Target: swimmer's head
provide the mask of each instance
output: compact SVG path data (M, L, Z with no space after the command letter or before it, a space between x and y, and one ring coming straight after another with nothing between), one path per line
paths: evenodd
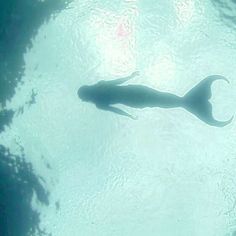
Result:
M77 93L79 97L82 101L89 101L90 99L90 91L89 86L85 85L86 86L83 86L79 88Z

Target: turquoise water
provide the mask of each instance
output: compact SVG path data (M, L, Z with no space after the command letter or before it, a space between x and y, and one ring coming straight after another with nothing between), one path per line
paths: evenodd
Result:
M224 75L230 82L217 81L213 84L211 101L214 117L220 120L227 120L235 113L236 35L235 23L236 3L232 0L225 1L181 0L160 1L148 0L122 0L111 1L75 0L70 3L53 5L52 1L40 1L27 11L27 6L16 4L14 8L8 4L9 12L13 11L9 25L0 41L3 58L1 62L1 71L0 156L12 161L16 156L33 166L25 169L18 163L18 169L23 168L28 177L8 166L9 170L1 162L0 174L2 180L8 176L14 176L6 187L3 180L0 186L6 193L16 196L22 187L15 179L19 176L30 185L25 192L28 198L25 209L18 201L20 213L29 212L33 215L38 214L33 222L23 221L16 215L4 213L9 219L0 221L5 230L1 235L24 235L32 229L37 230L37 226L54 236L74 235L83 236L128 236L132 235L189 236L236 236L236 180L235 176L236 158L235 134L236 128L235 120L223 128L209 126L182 108L165 109L157 108L153 109L147 108L140 110L123 106L119 106L138 120L134 120L98 109L92 104L82 102L77 95L78 88L86 84L90 85L102 80L110 80L127 76L137 70L141 74L127 83L140 84L177 95L182 96L205 77L216 74ZM9 209L4 204L12 204L24 196L12 198L11 203L4 201L3 193L0 199L3 203L2 209ZM10 234L10 224L19 224L20 231ZM9 192L5 190L14 181L16 192ZM36 14L33 9L44 9Z

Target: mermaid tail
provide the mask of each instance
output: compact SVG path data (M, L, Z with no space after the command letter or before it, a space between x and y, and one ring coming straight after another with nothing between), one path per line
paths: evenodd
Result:
M233 115L229 120L225 121L219 121L215 119L214 118L212 112L212 106L209 100L211 97L211 87L212 83L216 80L224 80L229 83L229 82L225 77L218 75L213 75L207 77L199 83L193 88L183 97L184 101L184 108L190 112L201 120L209 125L218 127L222 127L228 124L233 120Z

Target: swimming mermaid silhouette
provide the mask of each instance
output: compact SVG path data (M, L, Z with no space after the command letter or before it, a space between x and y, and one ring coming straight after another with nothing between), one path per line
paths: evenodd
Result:
M132 84L128 85L121 85L121 84L138 75L138 72L133 72L130 76L109 81L102 80L95 84L90 86L86 85L79 88L78 95L83 101L94 103L97 108L113 112L117 114L129 117L135 120L135 118L126 112L111 105L120 104L135 108L145 108L147 107L152 108L156 107L165 108L172 108L181 107L190 112L204 122L212 126L222 127L228 124L232 121L233 117L226 121L221 121L215 120L212 114L212 106L209 100L211 96L211 85L216 80L223 80L229 83L229 81L224 77L220 75L212 75L207 77L201 81L182 97L169 93L161 92L143 85L136 85Z

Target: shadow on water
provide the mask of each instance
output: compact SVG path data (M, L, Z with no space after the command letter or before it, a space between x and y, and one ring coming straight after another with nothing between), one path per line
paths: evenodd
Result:
M5 1L0 1L0 113L1 111L1 107L5 107L6 101L11 99L15 92L15 88L21 81L24 71L25 64L24 59L24 54L26 50L32 47L32 40L36 35L40 26L45 22L62 10L68 5L68 1L64 0L44 0L46 1L38 0L9 0ZM8 122L9 124L12 117L8 116Z
M10 154L9 150L4 147L0 144L0 232L0 236L24 236L31 235L36 233L40 235L47 235L44 231L39 228L40 216L38 212L32 209L31 204L33 194L36 194L37 199L41 204L48 205L49 203L48 197L48 193L41 184L38 177L33 172L32 165L26 162L23 154L22 156L18 156Z
M218 11L222 20L230 27L236 29L236 20L235 16L236 12L236 1L234 0L213 0L211 1L214 6Z
M23 112L23 107L16 111L6 109L6 102L11 100L15 92L16 86L21 82L25 66L24 55L28 49L32 48L32 40L36 35L40 26L68 6L69 1L63 0L2 0L0 3L0 134L4 131L4 127L11 124L13 116ZM25 236L34 234L41 235L47 234L39 228L40 218L40 213L32 209L31 203L34 193L39 202L45 205L49 205L48 194L40 183L39 178L33 172L32 165L26 162L23 154L20 156L12 155L8 149L0 144L0 236ZM31 100L24 105L29 105L35 104L35 98L36 94L32 91Z
M211 85L216 80L224 80L230 82L225 77L218 75L212 75L207 77L201 81L182 97L177 96L173 94L158 91L143 85L133 85L135 84L121 86L119 85L138 75L138 72L134 72L133 74L127 77L108 81L103 80L94 85L86 86L82 86L78 91L78 96L84 101L94 103L97 108L135 119L137 119L119 108L112 106L116 104L122 104L130 107L142 109L147 107L152 108L158 107L163 108L174 108L181 107L185 109L207 124L213 126L221 127L227 125L232 121L233 117L227 121L218 121L214 119L212 112L212 106L209 100L211 96Z
M2 110L4 111L0 112L0 133L4 130L4 126L9 126L13 117L14 113L14 111L12 110Z

